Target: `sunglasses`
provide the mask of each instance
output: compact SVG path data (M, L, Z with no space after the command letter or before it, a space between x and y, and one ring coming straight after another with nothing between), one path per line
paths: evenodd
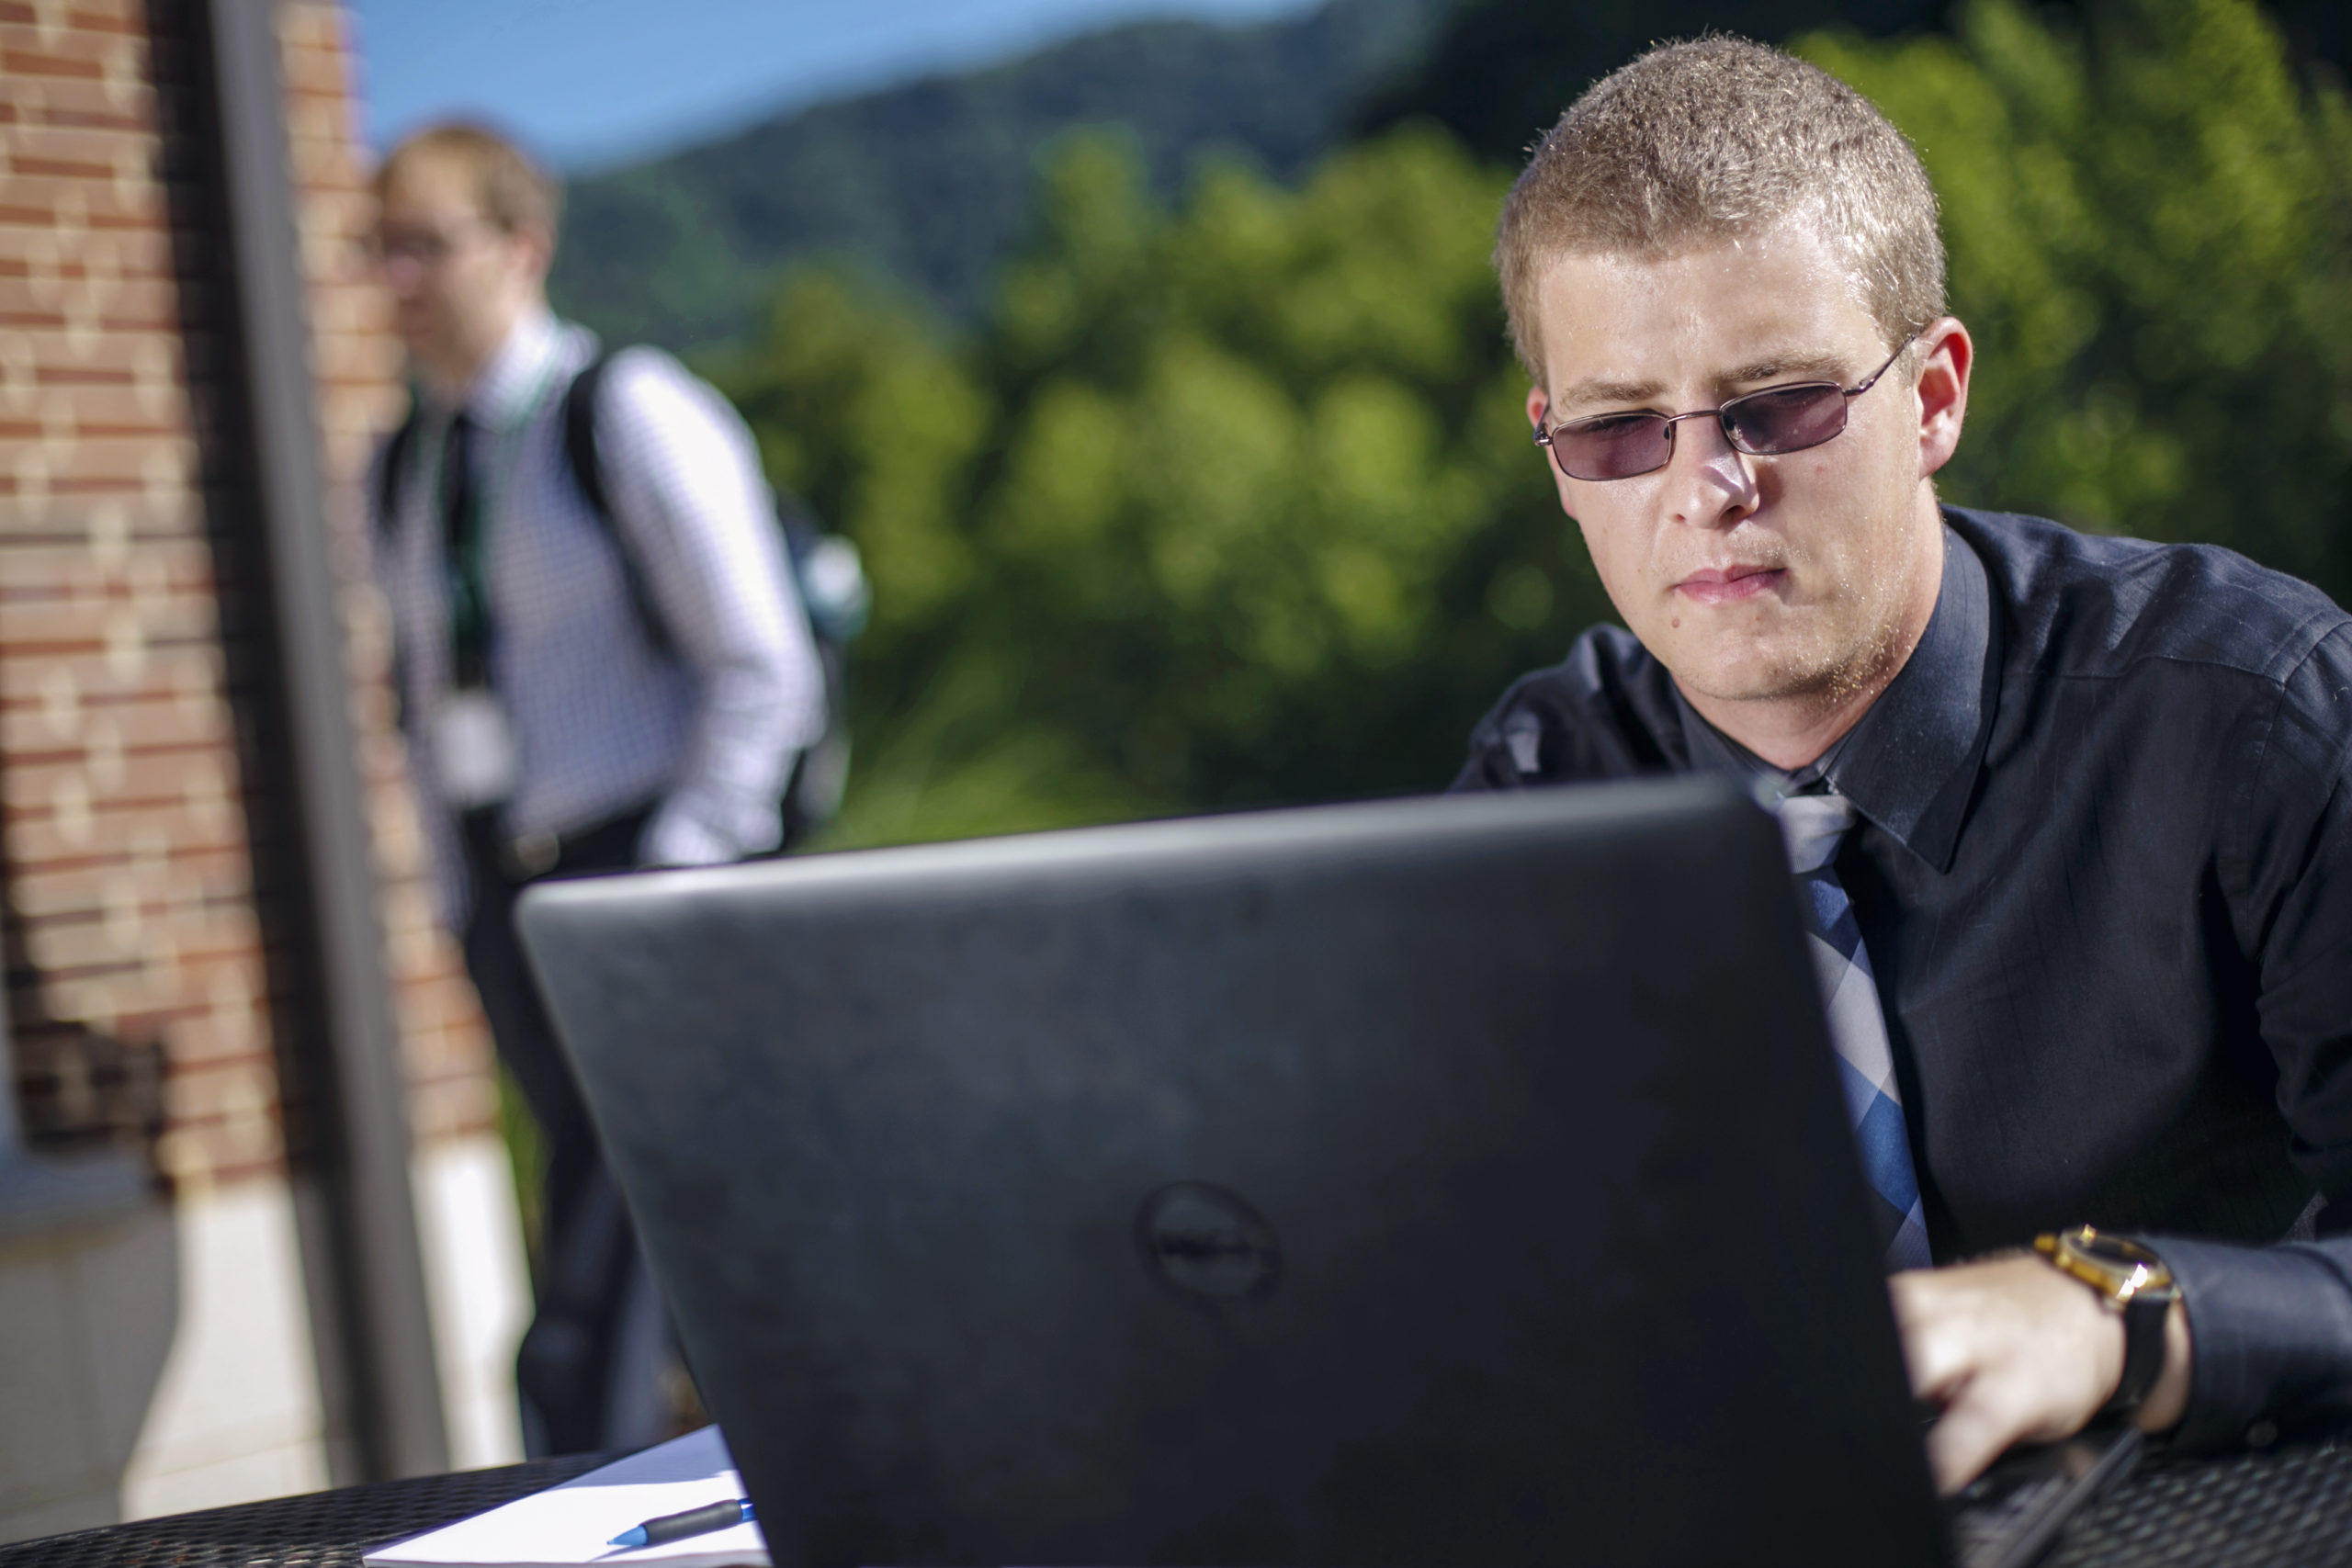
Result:
M1671 415L1645 412L1607 413L1534 431L1534 444L1548 448L1562 473L1584 480L1608 480L1634 477L1665 468L1672 457L1675 425L1682 420L1711 417L1718 421L1728 443L1737 452L1758 456L1784 455L1824 445L1846 428L1849 401L1870 389L1918 335L1916 332L1905 339L1875 372L1850 389L1834 381L1802 382L1770 388L1733 399L1717 407Z

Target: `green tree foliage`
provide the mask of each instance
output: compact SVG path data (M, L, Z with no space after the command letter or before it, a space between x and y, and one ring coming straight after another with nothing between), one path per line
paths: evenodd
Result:
M1935 28L1948 8L1947 0L1459 0L1415 65L1367 98L1358 118L1368 130L1416 118L1436 120L1484 157L1516 163L1587 86L1657 42L1717 30L1760 40L1781 40L1803 30L1834 25L1868 38L1886 37Z
M1413 66L1366 98L1359 122L1374 130L1409 118L1435 119L1484 157L1515 161L1587 85L1655 42L1716 30L1769 41L1786 39L1808 29L1833 27L1875 39L1938 31L1953 7L1944 0L1457 0ZM2340 0L2269 0L2268 11L2281 22L2299 61L2352 71L2352 6Z
M756 334L764 306L786 265L825 256L847 258L962 321L979 316L1028 209L1039 150L1073 125L1118 122L1136 137L1157 191L1176 193L1206 150L1241 153L1283 182L1296 181L1345 138L1359 97L1417 51L1443 0L1329 0L1307 15L1237 27L1178 20L1139 21L1062 43L1007 64L919 81L789 112L717 141L574 182L550 287L560 309L616 342L656 342L679 351L743 342Z
M754 423L775 478L800 490L866 549L878 616L860 656L857 769L839 841L869 842L1438 786L1453 769L1467 727L1519 671L1551 661L1608 607L1528 437L1485 253L1509 175L1424 122L1339 154L1295 191L1233 165L1206 172L1177 211L1162 209L1134 145L1101 136L1071 141L1049 167L1031 237L969 336L948 341L918 310L841 273L799 273L776 302L763 343L724 378ZM1968 0L1952 34L1890 43L1816 34L1800 47L1873 96L1918 141L1944 198L1954 302L1979 347L1969 426L1944 494L2141 535L2224 542L2352 599L2352 114L2340 89L2298 82L2269 24L2245 0L2102 0L2078 27L2005 0Z
M2352 113L2339 86L2298 86L2277 31L2247 0L2109 0L2071 28L2006 0L1973 0L1957 15L1957 35L1883 46L1837 35L1805 39L1801 50L1871 96L1917 141L1944 202L1954 311L1972 326L1979 352L1965 438L1941 489L1951 500L2051 513L2078 525L2151 537L2222 542L2352 600Z
M771 468L859 539L876 579L877 620L860 653L860 767L842 837L870 842L1181 810L1432 788L1456 766L1468 725L1512 671L1556 658L1574 629L1607 611L1528 436L1486 254L1506 177L1428 130L1398 132L1335 159L1295 193L1235 165L1208 170L1176 213L1155 206L1133 147L1102 136L1074 141L1048 169L1035 241L1002 279L994 309L973 341L951 352L888 302L831 274L802 274L783 293L763 347L725 379L761 436Z

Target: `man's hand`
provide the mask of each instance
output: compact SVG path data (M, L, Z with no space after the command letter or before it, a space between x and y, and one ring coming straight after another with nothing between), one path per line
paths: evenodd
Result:
M1938 1489L1948 1495L1964 1487L2014 1441L2054 1441L2078 1431L2113 1393L2121 1377L2125 1343L2122 1319L2091 1290L2030 1253L1985 1262L1897 1273L1889 1282L1914 1393L1943 1408L1926 1442ZM2187 1402L2191 1350L2186 1311L2177 1302L2166 1318L2166 1364L2136 1416L2143 1430L2162 1430L2178 1422Z

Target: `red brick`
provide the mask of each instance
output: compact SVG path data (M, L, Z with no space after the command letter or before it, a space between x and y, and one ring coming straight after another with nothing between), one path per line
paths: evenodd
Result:
M139 543L119 551L92 548L85 536L68 545L0 550L0 557L36 553L50 559L55 569L47 574L28 574L20 587L15 580L0 578L0 598L12 603L52 602L59 599L95 599L128 603L144 615L151 608L168 616L172 600L200 596L209 600L235 587L216 578L214 555L205 544L188 539L161 539Z
M136 0L76 0L63 12L62 25L69 29L117 33L130 33L145 37L145 13ZM0 4L0 22L32 26L41 21L41 10L27 0L6 0Z
M107 0L74 13L74 31L41 40L20 4L0 0L0 58L37 54L45 76L12 75L0 119L14 126L0 206L47 225L62 202L87 214L70 234L0 222L0 807L25 956L47 970L17 977L30 1019L66 1002L164 1042L174 1089L169 1162L187 1180L225 1179L283 1168L258 934L251 914L245 812L271 807L239 792L212 595L246 591L213 579L187 443L193 434L177 328L181 301L153 174L158 161L153 94L119 73L144 64L142 0ZM349 575L365 571L359 480L378 432L398 420L400 357L383 298L350 243L374 221L364 152L350 141L348 17L323 0L282 0L278 19L320 402L334 560ZM354 588L355 666L375 673L352 693L383 893L415 1132L425 1140L492 1127L495 1114L486 1042L452 942L436 925L397 738L390 734L380 606Z
M147 33L147 12L141 0L74 0L67 13L67 25L74 28L103 32L122 32L145 37Z
M23 546L59 545L74 547L86 547L94 529L124 532L132 541L199 536L205 528L200 498L192 491L175 491L156 497L138 491L112 497L55 497L40 511L0 507L0 551ZM8 634L4 612L0 612L0 641ZM0 472L5 472L13 457L0 453Z
M109 706L86 717L82 733L86 738L102 726L109 728L118 745L125 750L162 747L182 748L217 739L225 734L228 718L226 706L217 699L130 703ZM11 710L0 716L0 747L11 754L55 755L57 750L46 719L34 711Z
M134 565L125 576L98 581L94 568L86 576L62 580L52 578L8 587L0 595L0 646L21 653L39 647L103 644L108 637L126 637L133 627L147 642L175 641L209 636L217 626L216 604L207 579L200 576L175 578L168 570ZM157 545L148 548L181 550L185 547ZM0 558L16 552L0 549Z
M77 814L62 809L68 793L61 787L46 801L20 807L11 802L6 814L6 840L12 867L20 873L39 868L65 869L119 854L123 844L150 840L166 842L178 852L193 852L209 849L243 849L247 840L232 769L222 769L230 791L220 799L120 807L94 807L84 798Z
M167 1108L176 1119L193 1124L235 1112L258 1101L266 1104L270 1096L256 1096L255 1089L274 1089L267 1071L267 1055L254 1052L238 1055L222 1056L199 1066L190 1065L172 1074L165 1087Z
M91 809L172 808L190 799L190 788L205 788L218 775L217 747L194 747L131 752L122 759L119 780L110 787L92 778L86 761L32 765L12 761L8 780L6 799L10 807L26 813L48 810L71 779L87 792Z
M102 179L54 177L19 170L0 177L0 211L17 222L42 222L73 214L79 216L73 229L106 230L123 228L162 229L165 216L163 187L150 180L121 182L109 177Z
M219 690L223 677L221 655L216 647L184 643L149 649L136 669L127 673L105 656L85 654L0 661L0 709L55 703L62 682L77 704L112 699L175 697L195 690ZM14 781L0 778L0 789Z
M42 127L154 130L156 123L153 89L141 78L126 90L84 77L51 76L12 81L10 90L24 110L25 123Z
M0 21L0 70L38 75L42 63L52 64L74 75L115 62L133 77L145 79L148 55L142 28L134 34L95 27L73 27L44 31L40 26Z
M0 591L43 585L81 594L102 594L119 587L128 592L133 586L201 588L210 581L211 552L205 545L182 538L166 538L139 543L110 566L85 543L68 546L0 545Z
M142 373L177 381L185 377L186 349L175 333L156 332L100 333L91 342L75 344L62 332L36 330L16 334L15 351L28 355L39 370L40 385L133 384Z
M56 276L42 277L0 276L0 329L65 329L78 318L104 332L165 332L177 330L179 293L174 283L161 279L121 280L110 277Z
M39 438L46 420L55 419L81 436L157 438L180 442L194 438L187 399L176 387L142 391L127 384L53 387L17 407L0 391L0 453L6 453L9 439ZM0 298L5 298L11 285L0 278ZM161 289L169 286L141 285Z
M127 171L141 180L151 182L155 178L160 142L152 131L106 127L57 126L34 124L17 128L7 140L6 166L13 172L112 181Z
M70 246L62 244L54 231L46 227L0 225L0 273L20 276L32 265L52 268L82 260L94 260L121 277L171 278L175 274L169 235L161 230L80 237Z
M102 915L128 884L153 899L154 908L185 908L241 898L251 894L252 880L244 854L239 850L216 849L167 854L151 870L130 861L109 867L85 867L64 871L21 874L11 882L10 905L25 919Z
M177 487L187 485L197 473L198 455L193 442L101 436L84 436L43 444L50 485L54 489L78 488L85 485L121 481Z
M481 1043L478 1035L481 1014L471 987L459 973L452 969L415 977L402 987L402 1017L412 1019L420 1030L442 1031L466 1053L476 1053Z
M142 923L136 932L117 930L102 919L28 921L24 935L25 951L37 966L54 980L125 965L139 965L149 942L169 941L176 953L188 956L232 953L254 946L257 928L250 908L241 903L168 911Z

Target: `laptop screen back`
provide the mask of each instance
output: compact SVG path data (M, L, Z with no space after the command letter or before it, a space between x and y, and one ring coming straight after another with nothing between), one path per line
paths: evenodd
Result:
M778 1564L1282 1564L1939 1561L1938 1528L1831 1061L1773 825L1725 785L1685 783L1376 805L1093 830L545 887L525 902L524 929L706 1403L726 1428Z

